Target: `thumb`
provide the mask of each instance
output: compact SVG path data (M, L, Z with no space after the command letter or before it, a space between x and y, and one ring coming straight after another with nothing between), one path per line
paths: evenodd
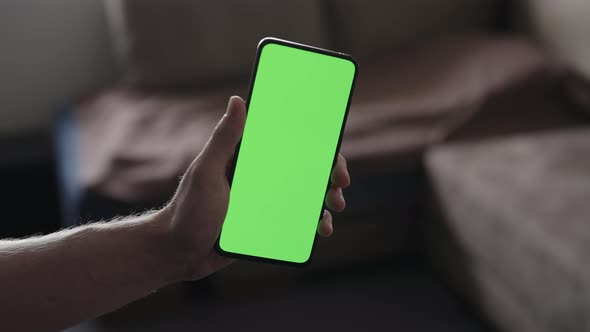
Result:
M229 101L226 112L215 128L203 152L206 158L216 167L225 168L234 155L236 147L242 136L244 128L246 115L246 106L244 100L237 96L232 96Z

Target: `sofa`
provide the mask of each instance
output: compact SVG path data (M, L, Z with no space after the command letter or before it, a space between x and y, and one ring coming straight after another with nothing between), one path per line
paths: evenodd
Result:
M65 207L70 212L63 223L68 225L103 219L160 206L171 196L184 169L199 152L216 122L223 113L228 97L233 94L245 95L258 40L268 35L349 53L359 60L360 70L341 149L348 161L353 184L347 192L348 208L337 217L336 234L329 242L319 241L312 268L342 264L353 264L373 259L424 255L432 258L444 275L453 271L452 265L440 264L426 244L431 219L444 224L443 212L432 219L428 212L434 211L429 197L443 194L432 189L422 157L432 148L449 143L460 144L588 124L588 112L575 82L585 82L583 71L558 57L531 33L525 35L512 20L523 13L507 1L485 0L419 0L410 2L343 0L254 1L122 0L104 0L120 74L117 84L96 92L74 104L57 125L59 133L68 133L57 150L70 152L61 162ZM450 282L461 292L462 284ZM512 325L501 325L508 331Z
M139 211L163 204L172 194L178 179L188 164L201 149L231 94L245 95L257 40L268 35L351 53L360 62L361 68L342 149L348 160L355 184L351 190L347 215L341 216L342 224L339 237L345 243L353 240L357 233L368 233L361 238L373 238L374 250L359 240L358 246L378 255L405 251L409 220L415 219L420 192L419 155L424 147L443 138L452 128L476 111L476 104L489 96L493 86L509 81L510 77L496 77L472 94L458 95L446 87L451 80L461 85L459 76L473 76L490 62L501 61L498 51L481 61L476 58L490 49L507 47L520 54L536 53L528 44L486 35L496 25L497 7L494 1L453 0L443 4L423 0L404 5L377 0L369 6L359 1L259 1L246 5L238 1L201 2L178 0L165 2L109 0L105 2L120 70L119 83L89 96L74 105L66 126L75 138L71 160L75 160L75 172L65 172L64 180L73 198L66 200L70 216L66 224L111 218L115 215ZM354 215L373 215L374 225L364 224L358 230ZM358 259L371 253L358 249ZM473 61L474 66L461 66L462 61ZM438 58L443 59L448 65L437 64ZM440 108L439 99L444 99L447 104ZM383 197L396 197L395 204ZM426 46L428 41L439 41L433 46ZM396 222L381 222L389 217ZM428 98L413 91L421 90ZM439 56L427 56L432 52Z
M587 225L590 215L587 201L590 197L590 174L589 169L590 143L590 126L580 128L560 129L532 135L519 135L480 142L454 143L432 148L426 155L426 164L435 199L435 206L441 213L437 216L445 220L427 219L423 234L428 239L424 242L433 261L464 295L476 303L505 331L587 331L590 327L590 274L586 261L588 237Z

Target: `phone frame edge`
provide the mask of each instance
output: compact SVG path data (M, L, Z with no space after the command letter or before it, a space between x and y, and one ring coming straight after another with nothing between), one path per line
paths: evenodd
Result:
M333 169L337 161L346 125L351 102L353 95L359 68L358 63L355 58L347 54L312 46L273 37L265 37L258 42L254 65L251 72L247 99L245 100L246 104L246 112L248 112L250 100L252 95L260 58L265 45L272 44L272 43L296 48L339 58L350 61L354 66L354 73L345 111L331 168ZM257 262L294 267L304 267L309 265L314 255L316 243L318 235L316 231L309 256L306 261L300 263L243 254L239 254L223 250L220 245L220 241L222 229L214 244L214 249L218 254L223 256ZM231 192L231 187L241 144L241 138L236 147L231 165L228 170L228 180ZM318 220L318 224L321 219L324 212L327 208L324 199ZM331 185L330 181L331 172L330 171L324 196L325 197Z

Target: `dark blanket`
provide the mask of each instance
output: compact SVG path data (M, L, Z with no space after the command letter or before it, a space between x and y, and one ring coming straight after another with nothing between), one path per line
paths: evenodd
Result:
M557 65L539 49L527 41L510 38L472 36L454 38L376 59L370 63L362 63L345 133L341 152L347 157L353 175L382 174L393 168L417 165L424 148L453 136L473 138L484 132L487 137L497 131L501 134L554 127L577 121L568 92L566 69ZM79 105L76 115L81 131L80 157L80 181L86 189L125 201L134 201L163 199L173 191L180 175L202 148L217 121L223 113L230 94L244 94L246 82L242 82L239 88L176 95L140 92L114 88L103 92ZM582 100L590 95L584 84L575 84L576 95Z

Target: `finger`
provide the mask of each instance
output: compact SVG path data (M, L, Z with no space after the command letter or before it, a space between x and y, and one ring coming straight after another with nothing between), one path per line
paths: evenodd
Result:
M238 261L234 258L222 256L216 253L213 253L211 259L210 257L211 263L211 265L215 271L216 271L230 265L236 261Z
M331 213L327 210L324 210L323 216L319 223L317 231L320 236L327 237L331 236L333 233L333 228L332 217Z
M325 202L328 208L337 212L341 212L345 209L346 205L346 204L341 187L335 187L337 188L332 188L328 190L328 192L326 196Z
M217 168L222 169L226 166L234 155L236 146L240 140L244 129L246 114L246 108L244 100L237 96L232 96L229 101L226 112L222 118L218 123L203 151L204 156Z
M345 188L349 186L351 182L350 176L348 172L347 165L345 158L340 154L338 154L337 161L335 166L332 172L331 178L331 182L333 187L338 187Z

